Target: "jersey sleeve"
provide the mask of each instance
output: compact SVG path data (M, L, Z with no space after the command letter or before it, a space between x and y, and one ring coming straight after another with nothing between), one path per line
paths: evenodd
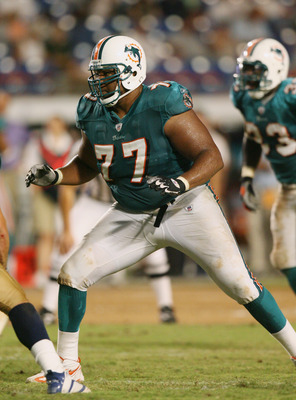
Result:
M232 86L230 90L230 98L234 106L242 112L242 108L244 92L238 89L237 86L233 85Z
M289 109L294 113L296 109L296 79L294 78L289 78L282 82L281 87L281 93L283 101L283 103L286 103Z
M87 94L81 97L78 103L76 114L76 127L79 129L84 131L84 121L87 117L92 111L96 103L96 98L89 93L87 93Z
M193 105L192 96L187 88L175 82L171 81L172 82L165 82L170 86L166 88L164 86L162 89L164 92L167 88L166 95L164 100L163 109L163 115L165 122L171 117L182 113L192 109Z

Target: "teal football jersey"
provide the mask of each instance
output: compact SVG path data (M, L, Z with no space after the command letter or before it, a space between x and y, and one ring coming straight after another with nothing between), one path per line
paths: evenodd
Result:
M156 176L177 177L190 168L192 163L172 148L169 141L164 132L164 125L170 117L187 111L193 108L191 95L186 88L173 81L164 81L149 86L143 85L142 93L132 106L128 113L121 119L113 111L101 106L93 96L88 94L80 98L77 110L77 127L85 132L93 147L95 152L99 169L110 188L114 197L122 207L128 210L139 212L153 210L171 201L174 197L167 195L162 195L158 192L150 189L146 181L146 176Z
M234 104L242 113L246 122L245 131L249 138L261 144L263 150L279 182L289 184L296 183L296 79L289 78L283 81L273 96L270 98L255 100L250 97L247 91L240 91L233 85L231 92L231 97Z

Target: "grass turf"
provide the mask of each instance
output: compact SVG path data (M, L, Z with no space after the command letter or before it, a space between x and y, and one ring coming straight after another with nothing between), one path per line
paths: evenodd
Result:
M258 324L235 326L226 325L196 326L180 325L82 325L80 335L80 354L87 386L91 389L93 393L72 395L74 399L83 396L91 400L134 400L191 399L268 400L294 399L296 386L295 381L296 372L285 350ZM1 386L0 399L19 399L23 400L48 399L45 384L25 384L26 377L36 373L39 369L28 350L19 344L11 326L7 326L0 340L0 382ZM57 328L54 326L47 328L52 339L56 343Z

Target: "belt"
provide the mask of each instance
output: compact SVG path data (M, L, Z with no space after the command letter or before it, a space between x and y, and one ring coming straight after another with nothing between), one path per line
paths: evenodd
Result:
M159 227L163 218L164 215L168 207L168 204L166 204L160 207L156 217L156 219L154 223L154 227ZM175 200L173 200L169 203L172 204L173 204Z

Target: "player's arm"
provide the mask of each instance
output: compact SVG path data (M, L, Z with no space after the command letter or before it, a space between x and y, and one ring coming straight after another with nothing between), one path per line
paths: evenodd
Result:
M262 149L260 144L251 139L245 134L243 140L242 152L243 154L243 161L241 173L241 177L240 194L245 207L250 211L254 211L258 208L259 204L258 199L254 190L253 185L253 180L255 173L257 167L259 163L261 157Z
M181 114L173 116L165 123L165 133L174 148L187 159L193 161L193 165L189 170L182 174L182 177L185 178L189 185L186 189L187 190L205 183L223 167L223 161L221 155L208 130L192 109Z
M59 238L59 249L61 254L67 253L72 247L74 243L74 239L72 235L70 216L70 212L74 205L76 196L76 187L72 186L61 185L59 188L59 195L58 197L60 210L61 212L63 227L61 234Z
M242 148L243 158L242 173L242 177L249 177L253 178L261 157L262 150L261 145L253 140L252 140L246 135L244 135Z
M76 185L85 183L93 179L99 172L97 165L97 161L94 150L89 140L84 132L82 130L82 139L80 147L77 155L65 166L59 169L63 173L63 178L60 183L64 185Z
M172 116L166 123L164 127L164 132L169 139L173 148L186 158L193 162L192 167L180 176L173 179L168 177L158 176L148 177L147 182L151 189L159 191L163 194L168 194L176 196L188 190L205 183L223 167L223 161L221 155L208 130L192 109L183 113Z
M77 185L85 183L94 178L99 172L97 165L97 162L93 147L84 132L82 132L82 141L77 155L67 164L64 167L54 170L49 166L45 164L39 164L32 167L29 171L25 179L27 187L33 184L40 186L48 186L57 184L70 185Z

